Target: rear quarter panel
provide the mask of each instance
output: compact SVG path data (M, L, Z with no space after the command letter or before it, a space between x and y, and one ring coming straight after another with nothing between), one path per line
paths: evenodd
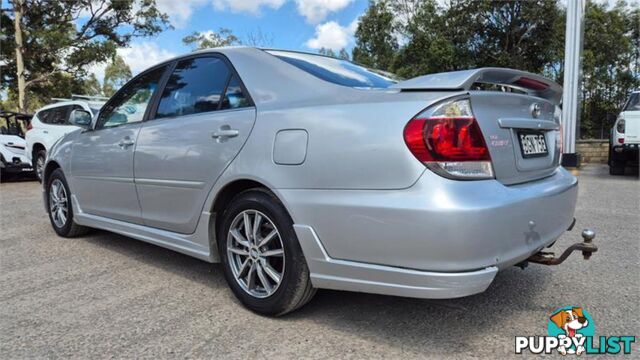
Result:
M408 150L403 139L404 125L425 102L390 103L376 103L344 104L275 109L259 112L255 127L247 144L233 164L232 171L239 176L243 174L260 174L277 188L354 189L395 189L410 187L425 169ZM306 154L303 162L298 165L279 165L273 160L274 142L277 132L288 129L304 129L308 134L306 149L298 149Z
M255 178L276 188L325 189L398 189L410 187L426 169L412 154L404 142L403 131L407 122L426 107L441 99L457 95L462 92L401 92L397 89L358 89L339 85L325 81L295 67L261 50L229 49L224 53L235 67L256 105L257 117L255 126L246 145L227 170L226 175L231 178ZM287 129L307 131L308 138L304 152L304 163L293 165L277 164L273 157L276 134Z

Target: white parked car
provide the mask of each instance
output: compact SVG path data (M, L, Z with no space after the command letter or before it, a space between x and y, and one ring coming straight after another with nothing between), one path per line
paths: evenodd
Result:
M638 167L640 142L640 90L637 90L632 93L622 109L611 131L609 158L609 167L611 175L620 175L624 174L626 165L634 165Z
M65 135L80 128L69 123L69 116L73 110L83 110L95 115L104 103L100 101L88 101L75 99L69 100L65 100L45 106L37 111L32 120L30 129L26 134L26 151L29 161L33 164L38 180L42 182L42 172L47 153L56 142ZM83 98L88 100L101 98L95 98L80 96L73 96L77 98Z
M24 138L24 129L26 125L20 123L20 121L29 121L30 115L4 111L0 113L0 117L3 121L0 125L0 178L10 174L29 173L33 171L30 160L26 157L25 150L26 144Z

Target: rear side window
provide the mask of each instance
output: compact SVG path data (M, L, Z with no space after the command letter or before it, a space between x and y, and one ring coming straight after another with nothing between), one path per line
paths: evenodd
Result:
M230 80L231 72L223 60L215 57L202 57L183 60L179 62L168 80L161 97L156 114L156 118L175 117L213 111L223 108L237 107L243 103L236 91L232 94L225 93L225 89Z
M236 75L233 75L230 80L228 85L221 105L221 109L232 109L250 106L250 101L245 95L240 84L240 82Z
M340 85L357 88L386 88L398 82L393 75L377 70L369 69L345 60L333 58L325 56L285 51L267 51L271 54L286 62L323 80Z
M629 99L623 111L640 111L640 93L633 93Z
M48 117L49 119L49 116L50 110L43 110L39 112L38 112L37 116L41 123L48 124L49 122Z
M69 110L70 106L60 106L58 107L52 108L40 111L38 114L40 121L46 124L55 125L68 125L68 118Z

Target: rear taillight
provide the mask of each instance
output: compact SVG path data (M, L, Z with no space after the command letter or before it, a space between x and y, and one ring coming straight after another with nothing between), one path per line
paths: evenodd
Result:
M625 132L625 120L623 119L619 119L617 124L616 127L616 131L619 133L624 134Z
M623 138L618 138L618 143L620 144L624 144L624 140L626 139Z
M26 131L29 131L33 129L33 127L30 121L27 125Z
M554 115L554 119L558 124L559 126L556 138L556 148L559 155L558 160L558 164L561 164L562 162L563 147L564 137L563 139L564 134L562 116L562 110L559 106L555 106Z
M429 108L411 119L404 129L404 139L409 149L415 157L436 173L449 178L468 179L479 179L494 178L490 155L478 123L472 113L469 99L460 99L439 104L433 108Z

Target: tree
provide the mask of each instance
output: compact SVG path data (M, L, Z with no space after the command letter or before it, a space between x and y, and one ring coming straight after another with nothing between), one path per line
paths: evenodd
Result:
M346 49L344 48L342 48L339 53L338 56L338 58L345 60L350 60L350 56Z
M357 29L355 33L356 39L356 43L352 53L354 61L363 65L383 70L390 70L397 50L399 46L394 35L394 15L387 3L385 0L377 2L370 2L369 7L359 21Z
M520 69L536 72L541 72L546 65L553 60L550 50L555 29L554 25L559 19L558 0L497 1L452 0L449 9L445 12L444 17L447 21L447 29L461 28L466 30L463 34L467 40L456 44L464 49L472 52L475 66L494 66L505 67L517 64ZM458 36L455 40L464 40Z
M628 91L640 85L638 73L634 71L634 57L638 50L634 42L633 34L640 24L634 22L632 17L637 16L637 11L631 13L626 3L620 1L610 10L606 5L589 2L585 14L585 25L583 57L582 62L583 70L580 132L582 137L606 137L620 109L620 105L628 95Z
M329 48L321 47L318 51L319 54L331 57L336 57L336 56L335 52L331 49Z
M426 0L381 0L371 1L356 30L356 46L353 51L354 60L363 64L393 72L403 77L409 78L429 73L493 66L515 68L546 75L561 83L563 72L566 12L559 0L524 0L502 1L450 0L446 1ZM640 10L620 0L613 7L591 1L587 3L584 38L581 125L581 137L599 137L606 136L622 101L626 98L629 90L640 86Z
M16 89L18 110L27 111L30 98L42 97L54 79L59 80L61 75L68 75L73 79L82 79L86 74L86 67L92 64L102 62L114 56L117 48L127 46L133 38L153 35L168 27L168 17L157 9L154 0L67 0L51 1L29 0L10 0L13 29L7 32L4 21L1 30L13 44L14 53L4 52L0 55L0 61L5 63L1 87L6 90Z
M103 88L100 83L95 74L91 73L83 80L84 89L85 90L79 93L89 95L95 96L99 96L103 95Z
M183 38L183 44L191 46L195 50L242 44L241 41L233 34L231 30L224 28L220 28L217 32L213 31L195 32Z
M272 47L274 42L273 34L269 33L264 33L259 26L255 29L247 33L245 37L245 41L240 42L249 46L258 47Z
M112 62L105 68L105 72L102 89L102 94L109 97L114 94L116 90L123 86L132 76L132 73L129 67L120 56L115 56Z

